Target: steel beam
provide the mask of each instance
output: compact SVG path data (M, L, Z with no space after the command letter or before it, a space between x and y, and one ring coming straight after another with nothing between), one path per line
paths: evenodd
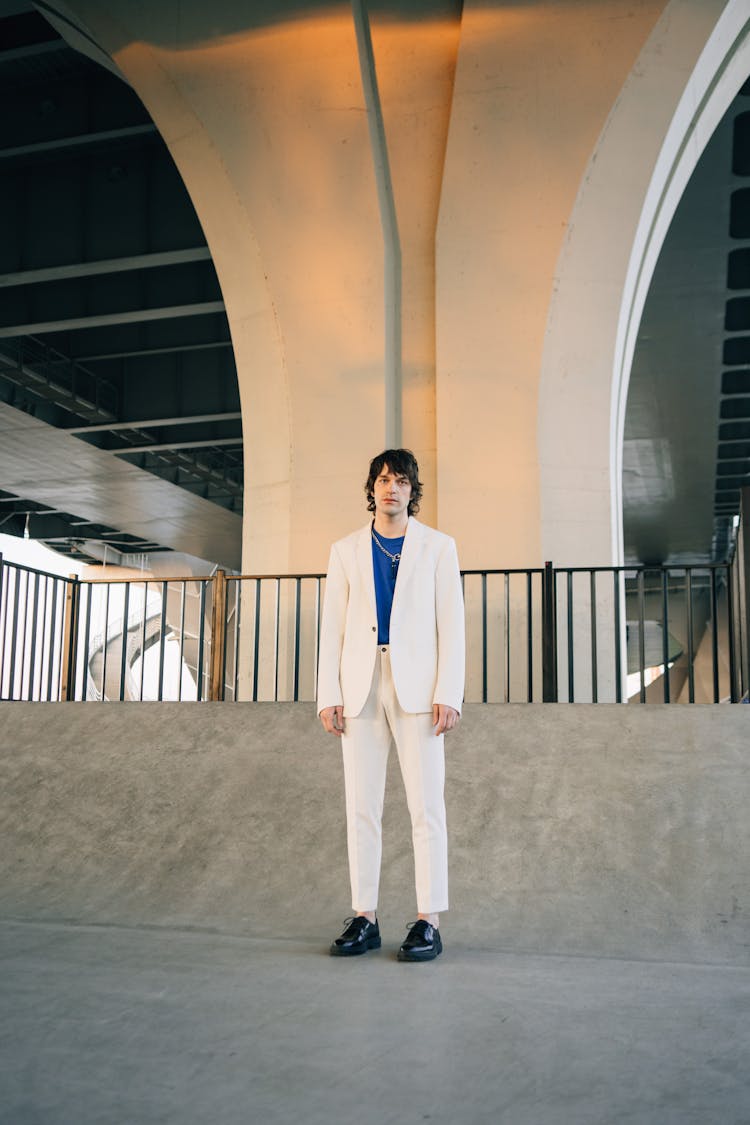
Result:
M108 424L65 428L67 432L79 436L95 432L107 432L138 429L145 429L168 426L174 426L212 422L240 420L242 416L240 411L165 418L154 418L137 421L119 422Z
M30 144L0 149L0 161L16 159L20 157L37 155L66 149L79 148L112 140L127 140L143 136L158 134L154 123L145 124L64 137Z
M9 48L0 50L0 65L11 62L29 59L44 54L48 54L70 49L66 41L61 38L45 41L19 47Z
M77 330L116 325L130 324L219 313L223 313L225 309L223 300L183 305L104 314L75 318L0 327L0 339L57 332Z
M121 449L107 451L118 456L125 455L184 449L203 448L225 446L242 446L243 442L242 437L203 440L134 446Z
M232 340L219 341L189 344L177 344L170 346L136 350L130 350L73 357L76 362L94 362L145 357L215 349L220 348L232 348Z
M123 272L185 264L203 260L210 260L211 255L207 245L179 250L137 255L127 257L88 262L80 262L6 274L0 274L0 288L67 280Z
M72 389L56 383L45 374L34 370L26 364L0 350L0 364L5 365L0 374L16 385L25 388L44 400L51 402L70 413L83 417L115 418L114 414L98 406L84 397L74 393ZM98 379L92 373L86 372L91 378Z

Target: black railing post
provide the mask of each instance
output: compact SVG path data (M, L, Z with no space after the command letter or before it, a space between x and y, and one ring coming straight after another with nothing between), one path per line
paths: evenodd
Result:
M80 589L79 580L77 574L71 574L67 581L64 616L62 654L61 667L61 701L69 701L75 698L75 689Z
M543 702L557 702L557 649L555 572L552 562L548 561L545 565L542 580L542 658Z
M748 541L750 534L750 487L746 486L741 489L740 529L738 529L737 544L740 555L738 559L740 583L740 607L742 630L742 639L740 657L740 698L744 698L750 688L750 552Z

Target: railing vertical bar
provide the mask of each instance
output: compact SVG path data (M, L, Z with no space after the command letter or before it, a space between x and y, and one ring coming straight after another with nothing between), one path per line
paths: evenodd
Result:
M545 561L542 582L542 658L543 689L542 694L544 702L557 702L557 632L556 575L552 562Z
M218 569L214 572L213 581L211 616L211 651L209 691L208 695L209 701L221 701L224 697L224 672L223 661L225 656L226 612L226 575L224 570Z
M52 702L52 685L56 677L55 699L60 700L62 696L63 662L63 646L65 634L65 578L56 579L52 589L52 612L51 619L54 639L49 650L56 661L57 669L57 676L51 662L49 666L48 681L49 702ZM60 609L57 609L57 595L62 594L60 598Z
M533 575L531 571L526 571L526 605L527 627L527 702L531 703L533 700L533 602L532 589Z
M733 704L738 702L736 659L735 612L734 575L738 573L737 557L735 554L735 561L730 570L727 586L728 639L729 656L730 700Z
M47 685L46 701L52 701L52 688L54 669L57 629L56 625L57 615L57 601L58 579L52 580L52 593L50 613L49 617L50 625L50 634L48 648Z
M56 630L59 635L55 645L56 649L59 653L59 658L57 672L57 683L56 698L61 701L65 699L66 683L66 655L65 651L66 633L66 619L68 599L69 580L62 576L56 590L59 601L56 618Z
M321 593L321 579L317 576L316 581L315 604L316 632L315 659L313 673L313 694L315 699L317 699L317 679L320 648L320 635L322 604Z
M293 693L293 701L298 703L299 691L299 673L300 651L301 607L301 580L298 576L295 581L295 622L294 645Z
M713 702L717 704L720 700L718 637L718 605L716 575L716 570L713 566L710 571L711 607L712 631L712 669L713 691Z
M143 587L143 604L141 634L140 661L140 676L139 701L143 701L144 693L145 667L146 641L147 611L147 599L149 582L146 580Z
M39 665L39 678L38 697L41 702L44 691L45 670L46 666L45 659L48 653L47 642L48 598L51 580L48 576L44 576L42 587L43 594L41 615L41 632L39 642L39 650L40 654Z
M223 584L223 617L222 640L221 679L221 692L220 697L222 701L226 700L227 657L228 645L228 631L227 627L228 621L230 600L228 596L228 582L225 574Z
M41 617L40 655L38 697L39 701L43 701L45 697L45 686L48 662L51 654L50 649L50 630L51 626L49 612L50 597L54 582L53 577L45 576L43 587L43 595Z
M73 574L68 579L66 590L64 625L62 678L64 686L62 694L66 701L75 700L78 642L78 635L80 623L80 606L81 586L77 576Z
M592 569L590 573L590 612L591 648L592 703L598 703L598 679L597 656L597 623L596 600L596 572Z
M168 582L162 581L161 600L160 634L159 645L159 664L157 701L163 701L163 689L167 616Z
M281 580L278 576L275 581L275 591L276 595L275 614L274 655L274 702L278 701L279 660L280 636L280 598Z
M504 633L503 637L505 660L505 702L510 702L511 684L510 670L511 666L510 641L510 574L506 571L504 575Z
M234 700L234 691L233 686L228 684L228 665L227 661L230 641L230 631L228 627L231 614L231 600L232 578L224 575L223 583L223 616L222 639L221 670L221 701L227 701L227 690L229 686ZM234 624L232 634L232 643L234 643L234 632L236 628L236 608L235 606Z
M106 584L104 615L103 645L102 648L102 669L100 691L101 701L106 700L106 678L108 658L109 624L109 614L111 587L111 582Z
M568 668L568 702L573 704L575 695L574 688L573 615L573 576L572 571L568 568L566 585L567 597L567 646Z
M6 576L9 576L10 571L3 559L2 553L0 553L0 700L3 696L3 689L5 674L5 651L8 601L7 592L7 583Z
M211 579L201 579L199 582L200 589L199 610L199 630L197 660L196 675L196 681L197 701L203 701L203 673L205 630L205 613L206 591L207 584Z
M13 607L13 611L10 642L10 649L11 655L9 673L9 699L15 699L15 675L16 653L18 630L18 612L20 576L21 572L16 570L14 574Z
M17 570L6 565L5 571L6 577L4 584L2 633L2 663L3 681L1 694L6 693L6 675L7 677L7 699L13 699L12 684L9 673L10 662L13 658L14 635L8 620L12 617L12 595L17 579ZM8 653L8 660L6 663L6 641Z
M227 625L229 617L229 605L228 588L226 576L225 574L222 583L222 602L220 606L222 619L221 636L221 663L219 693L218 698L224 702L226 699L226 679L228 634Z
M31 650L35 655L33 683L31 687L31 699L42 700L42 693L44 689L44 668L47 616L47 590L48 580L46 575L37 574L36 578L39 589L39 597L42 602L42 610L39 611L38 599L34 609L35 628L33 642L31 642ZM36 682L37 676L38 667L38 688Z
M692 593L692 567L686 566L685 570L686 588L686 611L687 617L686 621L687 633L688 657L688 697L690 704L695 702L694 662L693 639L693 616Z
M259 667L260 630L261 590L261 581L258 577L256 580L255 601L254 644L253 677L253 686L252 699L255 703L258 699Z
M2 614L4 599L3 595L5 582L5 565L2 552L0 550L0 629L1 631ZM2 699L3 658L3 636L0 630L0 699Z
M622 682L622 625L621 600L625 592L624 577L624 571L618 568L613 569L613 583L615 606L615 695L617 703L623 703Z
M743 546L741 551L736 554L736 581L737 585L736 594L737 618L736 654L737 680L736 697L737 701L743 700L748 689L746 678L748 670L748 639L746 634L747 626L748 606L747 602L750 597L750 580L746 577L747 571L748 547L744 546L747 542L747 529L741 522L739 532Z
M182 691L184 656L185 630L185 620L187 593L188 581L184 579L181 583L180 608L179 660L178 685L178 701L182 702Z
M28 695L29 702L34 699L34 684L36 668L36 654L38 623L39 601L39 573L34 573L34 588L32 614L32 629L30 647L29 674L28 679L29 690Z
M242 593L241 581L237 578L234 582L235 600L235 617L234 642L234 668L233 701L238 702L239 686L240 647L241 623Z
M668 600L668 571L666 567L662 572L662 647L663 669L663 683L664 703L670 703L669 645L668 625L669 621Z
M86 610L84 632L82 671L83 682L82 687L82 701L88 701L89 669L90 633L91 625L91 614L93 595L93 586L88 583L85 587L86 591Z
M125 588L125 592L122 624L121 631L121 651L119 697L119 701L124 701L125 697L125 690L126 674L128 654L128 635L129 607L131 583L126 583Z
M482 702L487 703L487 684L488 680L487 665L487 573L482 571L481 579L482 607Z
M39 699L44 700L44 685L50 660L52 659L52 650L51 646L52 636L52 620L49 614L49 596L55 587L54 578L46 576L44 586L44 603L42 607L42 638L39 642L42 653L42 660L39 665Z
M18 699L23 699L26 668L26 645L29 610L29 595L30 573L27 569L21 572L24 580L23 587L23 607L21 617L21 635L20 654L21 658L20 667Z
M642 569L638 571L638 594L639 616L639 657L640 703L646 704L645 665L645 573Z

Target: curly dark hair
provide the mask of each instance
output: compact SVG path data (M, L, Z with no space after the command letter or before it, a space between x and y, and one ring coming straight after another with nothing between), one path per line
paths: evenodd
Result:
M408 515L415 515L419 510L422 493L422 483L418 477L418 465L414 455L409 449L390 449L384 451L373 459L370 464L368 477L364 487L367 500L367 509L371 512L375 512L374 489L374 482L386 466L394 474L406 476L409 480L412 489L408 507Z

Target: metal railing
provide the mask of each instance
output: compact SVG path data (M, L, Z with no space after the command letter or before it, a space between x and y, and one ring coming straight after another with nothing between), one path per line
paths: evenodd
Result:
M221 571L203 578L65 579L2 560L0 555L0 698L26 700L314 700L325 575L314 574L230 576ZM740 551L730 563L660 567L613 567L470 570L462 572L467 634L467 702L739 702L748 691L748 610Z
M66 602L70 587L67 579L20 565L3 563L0 554L0 699L17 699L40 701L52 701L62 698L62 686L65 679L64 653L66 649L65 632L67 617Z
M740 657L746 646L742 607L744 599L738 566L734 563L682 565L656 567L561 568L553 571L554 609L547 634L555 649L555 684L550 697L569 702L608 701L714 703L740 701L747 693L747 665Z

